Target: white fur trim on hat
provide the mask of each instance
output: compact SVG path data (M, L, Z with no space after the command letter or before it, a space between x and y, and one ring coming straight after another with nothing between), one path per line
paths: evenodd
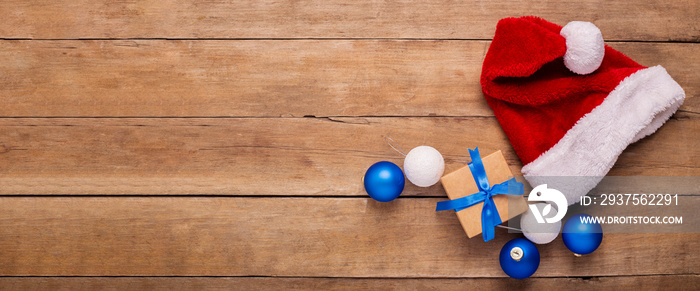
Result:
M579 198L587 194L608 172L624 149L630 144L656 131L682 104L685 98L685 92L660 65L637 71L620 82L601 104L585 115L550 149L522 168L522 173L533 187L543 184L560 191L566 196L569 205L577 203Z
M600 67L605 53L605 47L603 38L600 30L593 24L589 22L576 21L572 21L562 28L560 33L566 40L567 49L563 59L566 66L573 72L581 75L590 74Z

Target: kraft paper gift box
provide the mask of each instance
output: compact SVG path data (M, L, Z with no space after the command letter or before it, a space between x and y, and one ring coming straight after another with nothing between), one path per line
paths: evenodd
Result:
M452 200L471 195L479 191L468 164L441 177L441 182L450 200ZM482 157L482 160L490 186L492 186L506 181L513 177L513 175L501 151L500 150L491 154ZM528 206L526 200L522 195L494 195L493 200L502 222L505 222L522 213L528 210ZM470 207L456 212L458 218L468 237L471 238L482 233L481 214L483 206L483 201Z

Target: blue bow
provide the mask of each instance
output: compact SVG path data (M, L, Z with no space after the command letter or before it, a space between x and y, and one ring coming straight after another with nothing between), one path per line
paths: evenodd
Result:
M522 195L524 192L523 184L512 178L505 182L490 187L482 161L477 148L474 150L468 149L472 160L468 165L478 188L479 192L457 199L446 201L442 201L437 203L436 211L449 210L453 209L457 212L484 201L481 216L482 232L484 241L489 241L495 237L495 227L502 223L500 216L493 200L492 196L500 194L511 195Z

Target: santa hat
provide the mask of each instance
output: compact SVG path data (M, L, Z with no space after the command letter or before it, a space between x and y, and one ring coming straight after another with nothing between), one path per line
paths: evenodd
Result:
M624 149L630 144L654 132L679 108L685 97L684 91L661 66L645 68L621 53L605 45L600 30L590 22L571 22L564 27L531 16L519 18L505 18L498 23L493 41L485 58L481 78L482 89L486 99L524 165L522 173L532 186L547 184L565 194L570 205L589 192L608 172ZM554 177L577 177L557 181Z

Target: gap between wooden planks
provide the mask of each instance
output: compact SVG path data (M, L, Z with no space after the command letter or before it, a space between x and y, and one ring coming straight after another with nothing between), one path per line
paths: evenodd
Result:
M505 17L536 15L561 25L574 20L591 21L600 27L607 39L649 41L699 41L700 32L695 25L700 4L696 1L665 1L661 3L652 0L612 1L583 0L579 1L408 1L333 1L319 0L297 1L171 1L47 0L37 1L5 0L0 5L0 14L4 16L0 26L0 38L57 38L61 39L80 38L430 38L453 39L491 39L498 20Z
M82 40L52 41L0 41L0 100L0 117L234 117L373 116L493 116L483 97L479 82L482 63L490 42L484 41L348 40L132 40L126 41ZM700 113L700 84L697 80L700 73L700 45L683 43L608 43L645 66L663 65L687 93L687 98L680 110Z
M402 157L386 144L384 137L391 136L406 150L424 144L436 147L446 157L446 172L452 171L468 162L467 149L477 147L485 154L501 149L515 175L520 175L521 164L494 117L434 118L396 118L30 118L0 118L0 194L89 194L94 195L109 194L160 195L166 194L320 196L346 195L365 195L360 179L370 165L383 159L402 164ZM700 176L700 120L697 114L679 113L655 133L625 149L610 176ZM446 196L442 187L419 188L409 184L404 191L405 196Z
M554 286L562 290L589 290L593 289L622 290L634 291L651 289L655 290L673 288L681 290L691 290L700 285L700 275L654 275L650 276L627 276L578 278L574 277L560 278L530 278L526 280L487 278L452 279L362 278L311 278L221 277L24 277L8 277L0 278L0 289L29 291L38 290L149 290L255 290L384 290L533 290L545 290Z
M501 246L510 239L523 236L498 229L494 241L486 242L478 238L468 240L453 212L435 212L436 198L399 199L391 203L380 203L367 198L265 198L103 197L13 197L0 198L0 245L3 262L0 266L0 276L95 276L108 274L112 276L283 276L344 277L504 277L497 258ZM700 234L633 234L607 233L599 250L589 256L577 257L567 250L560 239L538 247L543 259L535 276L539 277L655 275L670 274L696 274L700 263L694 256L700 245ZM697 195L687 198L700 200Z

